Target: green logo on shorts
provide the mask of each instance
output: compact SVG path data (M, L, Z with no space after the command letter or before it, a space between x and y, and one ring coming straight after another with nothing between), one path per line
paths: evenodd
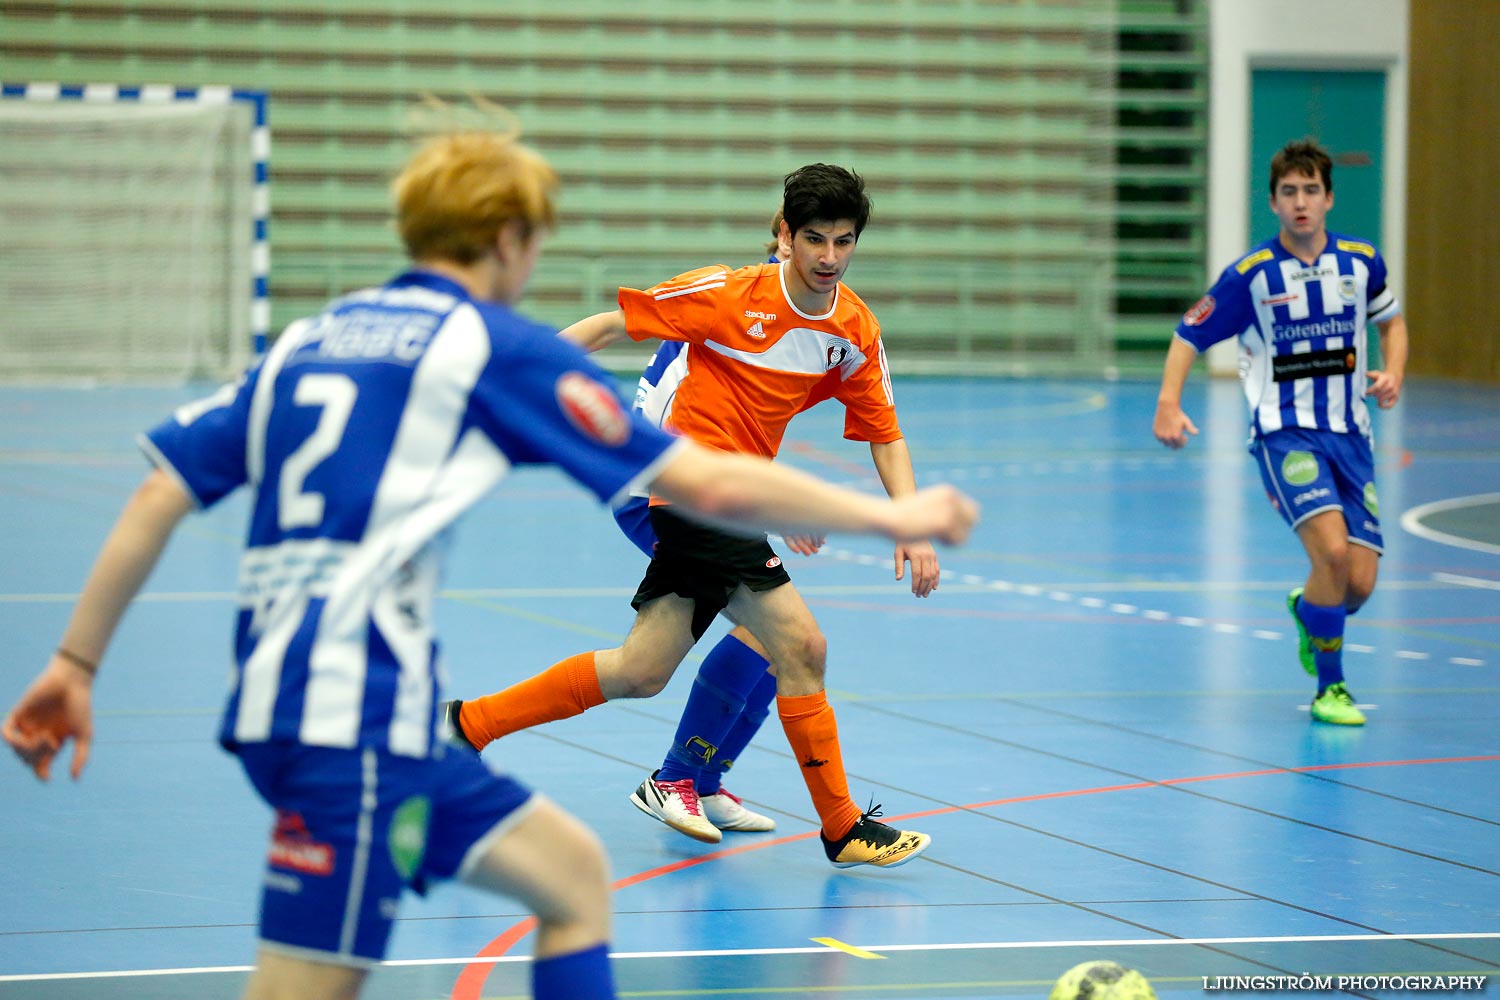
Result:
M1371 515L1377 517L1379 516L1378 500L1375 486L1373 482L1367 482L1363 489L1363 503Z
M1286 483L1293 486L1302 486L1312 483L1317 477L1319 470L1318 462L1313 454L1305 451L1291 451L1284 457L1281 467L1281 476Z
M416 796L406 800L398 807L393 815L388 835L388 848L395 867L404 880L411 880L424 856L430 812L430 802L424 797Z

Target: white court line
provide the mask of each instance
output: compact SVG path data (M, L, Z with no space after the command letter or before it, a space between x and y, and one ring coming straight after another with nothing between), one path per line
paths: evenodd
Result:
M1455 584L1463 586L1495 590L1500 590L1500 581L1492 580L1442 572L1435 572L1431 574L1432 579L1438 582Z
M1074 591L1102 591L1113 589L1107 584L1070 584L1070 591L1047 585L1021 584L1003 580L988 580L976 574L945 572L942 578L960 581L965 585L987 590L1012 592L1035 597L1044 597L1059 603L1075 603L1081 607L1103 609L1124 616L1139 616L1149 621L1174 623L1187 627L1200 628L1206 626L1221 634L1246 635L1265 641L1282 641L1285 634L1276 630L1246 627L1230 622L1209 622L1197 617L1177 616L1165 611L1121 602L1112 602L1095 596L1077 596ZM818 555L838 561L868 564L872 557L844 549L826 548ZM1470 579L1444 580L1445 574L1433 573L1433 581L1396 581L1385 589L1402 589L1403 583L1425 588L1463 582ZM1429 652L1400 649L1392 654L1400 659L1411 661L1429 661L1436 658ZM1345 648L1351 652L1374 653L1376 647L1347 643ZM1205 590L1201 584L1183 583L1173 589ZM1148 589L1134 584L1122 585L1119 589ZM1462 665L1485 666L1485 660L1466 662ZM1446 662L1456 662L1450 657Z
M1214 622L1191 616L1176 616L1167 612L1075 593L1042 585L988 579L975 574L944 573L944 579L961 580L961 585L991 591L1013 592L1093 609L1106 609L1117 614L1197 628L1207 626L1220 634L1246 634L1265 641L1281 641L1283 633L1266 629L1246 629L1236 623ZM629 596L632 590L614 587L587 588L491 588L443 590L438 596L449 599L606 598ZM142 602L173 603L237 601L235 592L199 592L162 592L142 594L136 599ZM1434 572L1431 581L1396 581L1386 585L1386 589L1400 589L1403 583L1418 588L1458 585L1500 588L1498 582ZM888 592L889 585L820 586L814 585L801 588L805 595L850 597ZM0 604L69 603L77 601L78 594L46 593L38 594L0 594ZM1440 659L1456 665L1485 666L1488 662L1479 658L1436 657L1430 652L1400 649L1392 654L1399 659L1418 662ZM821 555L840 561L872 566L883 561L876 556L839 549L825 549ZM1363 644L1347 643L1344 650L1354 653L1375 653L1375 647ZM1072 584L1073 590L1109 590L1112 584ZM1201 584L1183 583L1178 589L1203 589ZM1140 589L1139 585L1121 585L1121 589Z
M1418 537L1441 544L1500 555L1500 545L1493 544L1436 530L1422 523L1422 518L1437 513L1500 502L1500 493L1487 493L1440 500L1414 507L1402 514L1399 523L1404 530Z
M934 943L928 944L855 945L862 950L873 952L903 952L1128 947L1141 947L1385 941L1484 940L1500 939L1500 932L1446 932L1440 933L1179 938ZM248 972L253 966L227 966L21 975L0 975L0 982L10 982ZM610 957L615 960L733 957L806 954L827 955L828 947L802 947L787 948L613 952ZM531 961L528 955L507 955L503 956L391 960L378 963L380 967L406 967L496 964Z

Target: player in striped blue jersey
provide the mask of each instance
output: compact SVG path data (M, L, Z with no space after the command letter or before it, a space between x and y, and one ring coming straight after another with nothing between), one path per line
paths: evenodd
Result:
M1346 617L1363 605L1374 589L1382 548L1367 396L1386 409L1399 401L1408 349L1407 331L1379 252L1369 242L1328 232L1325 215L1333 206L1332 162L1325 150L1309 140L1289 143L1271 160L1269 205L1280 221L1280 232L1226 269L1211 290L1185 314L1169 349L1152 430L1159 441L1178 449L1198 430L1181 407L1181 392L1195 356L1212 344L1238 336L1242 379L1250 410L1251 449L1273 506L1296 532L1311 562L1307 580L1288 595L1288 607L1297 625L1301 666L1319 679L1311 718L1328 723L1360 726L1366 720L1345 685L1341 657ZM1372 321L1379 331L1384 367L1368 369L1365 326Z
M608 1000L615 996L607 954L609 878L603 848L581 824L513 779L492 773L470 753L447 752L438 718L442 680L432 616L446 543L455 520L520 464L554 463L604 501L644 483L716 524L788 530L844 528L901 538L961 540L978 514L972 503L948 487L887 503L763 461L715 452L669 435L624 410L609 378L573 345L513 312L553 219L554 172L542 159L504 134L470 132L433 139L412 158L394 183L398 229L415 267L390 283L339 298L315 317L292 324L241 381L177 412L142 438L154 465L107 539L54 655L0 726L7 744L43 780L68 740L76 741L71 770L76 780L89 757L92 681L115 628L182 518L246 485L252 491L252 517L240 568L233 685L219 735L276 816L263 887L258 959L245 996L353 998L385 949L402 891L453 878L519 899L539 917L532 990L539 1000Z

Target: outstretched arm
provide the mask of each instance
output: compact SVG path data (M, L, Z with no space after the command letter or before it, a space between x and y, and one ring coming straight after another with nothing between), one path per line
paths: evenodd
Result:
M934 538L949 544L962 544L979 518L978 504L951 486L936 486L894 500L884 500L827 483L800 471L756 457L716 451L685 440L650 486L654 493L682 506L685 513L730 530L757 530L811 534L837 530L885 536L895 541L916 542Z
M1182 392L1192 365L1198 352L1191 344L1179 336L1174 336L1167 355L1153 423L1153 435L1163 444L1172 449L1180 449L1188 443L1188 435L1197 435L1199 431L1181 407Z
M51 762L70 738L76 741L71 768L72 777L77 779L87 761L92 736L91 689L95 673L122 616L149 575L177 524L195 505L175 479L160 470L153 470L131 497L101 549L57 649L49 661L0 726L0 735L41 780L49 779Z
M1398 315L1377 325L1380 339L1383 364L1382 369L1366 372L1370 382L1364 394L1374 396L1380 409L1388 409L1396 405L1400 398L1408 352L1408 335L1404 316Z
M559 336L574 343L588 353L593 353L617 341L626 335L626 331L623 312L618 309L599 313L576 322L560 331Z
M909 450L903 437L890 442L870 442L872 460L888 495L893 499L913 495L916 491L915 478ZM899 581L904 577L906 564L910 562L912 571L911 584L912 593L919 598L927 597L938 586L940 574L939 560L930 542L922 540L908 543L898 543L894 551L895 579Z

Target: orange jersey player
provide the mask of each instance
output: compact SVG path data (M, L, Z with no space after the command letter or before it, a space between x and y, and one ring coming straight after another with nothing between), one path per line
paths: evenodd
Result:
M665 767L642 782L630 799L641 810L697 840L720 841L695 790L691 767L711 761L771 661L778 715L820 819L824 853L833 865L894 867L916 858L931 842L926 834L898 830L877 821L880 806L861 811L848 790L834 715L823 690L827 642L767 538L747 538L703 525L658 502L649 513L658 544L632 603L638 616L622 647L579 654L497 694L452 705L448 713L458 736L477 749L511 732L578 714L610 699L656 695L720 612L762 644L766 658L750 657L708 679L700 672ZM774 457L791 417L824 399L836 398L846 405L846 437L870 442L872 461L892 499L915 493L915 477L896 415L878 323L863 302L841 282L871 210L862 179L842 167L815 163L789 174L784 183L780 242L789 253L784 261L731 270L720 265L692 271L645 291L621 289L618 310L587 317L561 334L592 350L625 336L687 342L687 370L672 402L670 422L681 434L713 449ZM895 547L896 579L911 566L913 594L925 598L938 583L938 560L930 542ZM792 551L815 552L822 539L787 539Z
M671 427L703 444L723 450L775 457L790 419L805 408L832 397L846 406L846 438L887 443L901 438L878 321L861 299L840 281L831 292L831 306L813 314L798 308L794 294L802 283L792 261L754 265L733 270L718 266L691 271L644 291L620 289L619 302L627 333L634 340L659 339L692 343L687 372L673 401Z

